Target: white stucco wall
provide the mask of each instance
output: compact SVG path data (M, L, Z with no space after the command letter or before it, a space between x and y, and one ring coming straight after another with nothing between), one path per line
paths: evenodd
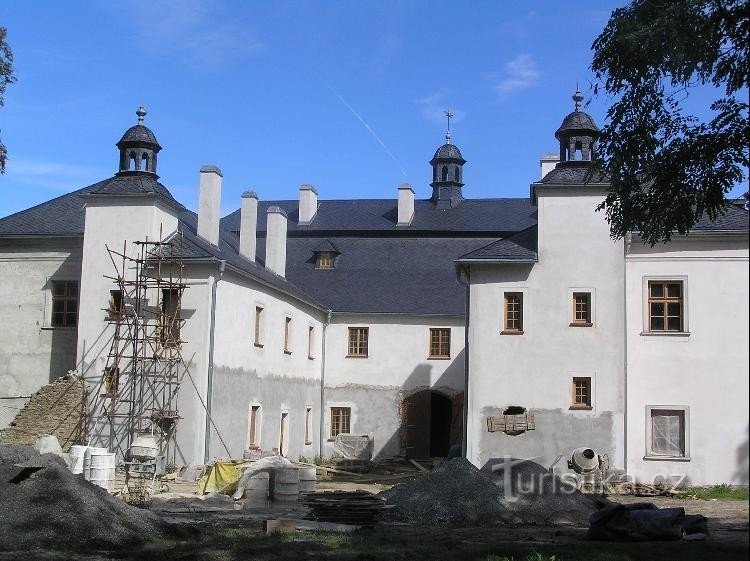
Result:
M240 457L248 446L250 409L254 405L260 406L258 422L260 437L256 443L266 452L280 447L281 415L286 414L285 455L295 460L300 456L311 458L319 453L320 385L322 362L322 335L325 313L247 277L228 271L218 285L217 294L212 416L233 457ZM211 457L226 457L227 453L217 436L213 433L210 448ZM255 307L262 307L260 337L261 347L255 344ZM290 318L288 352L283 348L286 318ZM312 352L308 353L308 331L313 328ZM311 417L306 417L306 409L311 407ZM305 441L306 423L309 440Z
M623 244L610 240L608 226L602 214L593 211L604 196L591 189L538 188L539 262L534 264L470 265L469 367L467 457L479 467L494 456L537 457L537 461L548 466L561 454L566 455L579 446L590 446L599 453L608 455L613 466L623 466L624 336ZM535 415L537 429L513 436L498 432L488 433L486 416L501 414L510 405L522 406ZM505 291L523 293L523 335L502 335ZM573 291L589 291L592 295L593 319L591 327L571 327ZM572 377L592 377L592 410L571 410Z
M81 280L81 238L33 239L8 238L0 240L0 313L4 326L0 331L0 398L29 396L41 387L75 367L77 329L73 327L51 327L51 280ZM27 399L0 399L0 428L6 427Z
M373 454L387 456L401 454L401 417L400 406L403 398L421 389L431 389L451 397L464 390L464 322L462 317L450 316L427 316L356 314L334 314L326 333L326 351L325 382L326 402L323 434L327 441L330 434L330 407L351 407L351 433L372 435L374 442ZM429 359L430 328L451 328L451 348L450 359ZM365 327L369 329L367 358L348 358L348 327ZM325 456L332 452L332 442L326 441L324 448Z
M628 454L628 470L637 480L649 482L662 476L686 477L694 484L748 484L748 240L746 235L738 237L702 237L675 239L672 243L651 248L635 241L630 245L627 260ZM685 288L685 310L689 335L644 335L647 296L645 287L650 277L683 280ZM675 406L688 408L687 436L690 460L645 459L647 447L647 406Z

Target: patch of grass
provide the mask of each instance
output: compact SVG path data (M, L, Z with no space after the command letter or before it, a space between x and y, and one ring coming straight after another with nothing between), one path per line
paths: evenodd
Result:
M747 487L736 487L726 484L722 484L709 487L690 487L686 489L684 497L705 500L719 499L749 501L750 496Z
M480 558L478 561L568 561L568 558L564 558L554 554L546 554L535 552L522 558L517 558L492 554ZM587 552L585 557L587 561L631 561L631 557L620 553L604 552L594 552ZM580 560L576 557L574 561ZM571 557L569 561L573 561Z

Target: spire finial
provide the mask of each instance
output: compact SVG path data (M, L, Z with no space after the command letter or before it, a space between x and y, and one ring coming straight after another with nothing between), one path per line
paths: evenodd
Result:
M449 109L444 111L444 113L447 118L447 122L448 124L446 133L445 138L447 144L450 144L451 139L450 124L450 119L455 116L454 115Z
M144 117L146 116L147 112L143 105L142 105L137 109L136 114L138 118L138 125L143 124Z
M582 102L584 98L580 91L579 90L578 81L576 84L576 91L572 98L575 104L575 111L580 111L581 103Z

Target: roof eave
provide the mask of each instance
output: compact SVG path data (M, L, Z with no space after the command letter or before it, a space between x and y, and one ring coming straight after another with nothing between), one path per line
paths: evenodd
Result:
M461 258L453 261L456 264L481 264L485 263L490 264L494 263L498 264L507 263L536 263L539 261L538 256L534 258L516 258L518 259L510 258Z

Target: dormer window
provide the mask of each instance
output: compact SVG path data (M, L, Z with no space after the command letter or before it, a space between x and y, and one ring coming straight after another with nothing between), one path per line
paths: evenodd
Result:
M316 269L334 269L334 264L335 256L333 252L327 251L322 251L317 253L316 262Z

